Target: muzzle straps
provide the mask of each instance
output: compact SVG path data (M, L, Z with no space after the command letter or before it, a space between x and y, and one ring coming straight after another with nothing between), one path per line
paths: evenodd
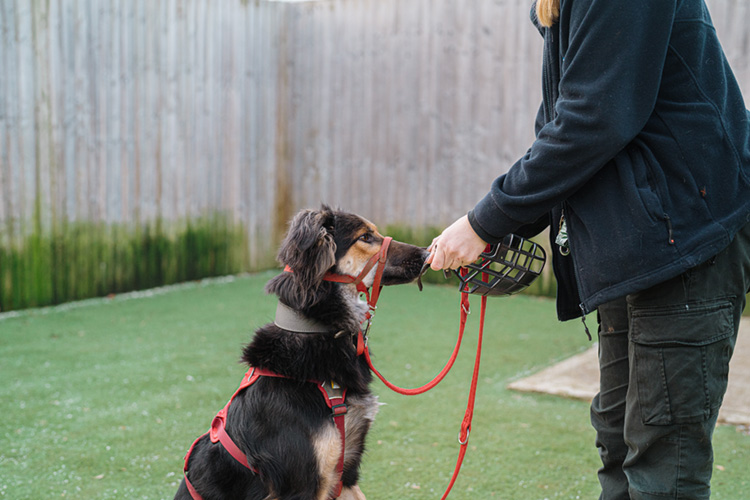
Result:
M382 288L381 282L387 259L387 254L392 238L390 237L385 237L378 252L372 256L359 274L355 277L350 275L331 273L327 273L324 277L325 281L337 282L347 284L352 284L356 285L358 291L365 294L368 305L371 311L375 309L380 292ZM377 264L376 273L371 287L372 291L362 282L370 272Z

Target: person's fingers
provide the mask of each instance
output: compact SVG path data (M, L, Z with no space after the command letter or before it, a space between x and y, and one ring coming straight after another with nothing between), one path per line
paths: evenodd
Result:
M424 264L427 265L431 264L432 261L434 257L434 252L432 252L428 247L428 251L430 251L430 252L428 256L425 260Z
M439 239L439 236L438 236L434 238L433 239L431 243L427 249L428 252L432 252L436 245Z
M431 269L436 270L450 269L455 270L463 265L464 261L458 254L459 250L453 251L446 249L444 245L434 247L432 251Z
M432 260L430 266L432 270L438 271L444 269L445 260L445 256L440 247L436 246L432 251Z
M433 240L428 250L434 255L430 265L432 270L451 269L457 269L476 260L487 245L472 229L466 216L462 216Z

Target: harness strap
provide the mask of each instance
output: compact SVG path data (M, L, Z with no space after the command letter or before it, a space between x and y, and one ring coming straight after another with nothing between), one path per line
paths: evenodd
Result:
M222 410L213 419L210 430L195 440L185 456L184 467L184 477L189 493L194 500L204 500L189 480L188 468L189 460L195 446L207 434L213 444L219 442L234 459L257 475L259 471L249 463L249 459L235 443L225 430L228 410L233 400L240 392L254 383L261 377L290 378L266 369L251 367L245 375L239 387ZM316 384L316 386L323 395L327 406L332 410L332 418L340 434L341 450L337 466L338 483L331 498L335 499L341 494L343 487L343 474L345 443L345 418L348 408L345 402L346 389L331 381L323 383L311 380L307 382Z
M209 436L212 443L220 442L235 460L256 474L259 472L252 466L251 466L247 457L233 441L226 431L226 422L229 408L234 399L240 392L254 383L262 375L259 370L251 367L245 375L239 387L222 410L215 417L212 422Z
M194 500L204 500L202 496L195 489L192 484L189 480L187 475L184 476L186 485L191 496Z
M348 411L348 407L345 402L346 389L331 381L316 385L323 395L328 406L332 411L332 418L340 434L341 448L336 470L339 479L335 490L332 496L334 499L340 497L343 487L343 477L345 446L345 416Z
M194 448L198 441L204 437L208 433L205 433L196 439L191 446L188 451L185 457L184 464L184 477L186 485L191 496L195 500L204 500L203 498L197 491L189 480L188 467L189 458Z
M252 471L253 473L258 474L258 470L249 463L249 459L235 443L226 431L225 427L226 423L226 416L221 417L217 415L213 421L210 434L212 443L219 442L234 459L242 465Z

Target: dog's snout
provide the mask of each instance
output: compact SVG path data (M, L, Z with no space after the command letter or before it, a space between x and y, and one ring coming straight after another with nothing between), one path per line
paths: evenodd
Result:
M425 248L393 240L390 245L386 266L383 276L382 283L386 285L402 284L411 282L418 278L422 272L424 264L429 254Z

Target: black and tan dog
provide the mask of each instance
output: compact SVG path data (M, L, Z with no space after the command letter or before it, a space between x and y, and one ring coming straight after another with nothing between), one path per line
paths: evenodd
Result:
M369 390L371 375L363 355L357 356L357 344L368 307L361 299L355 284L332 280L331 276L361 277L364 286L372 287L377 274L383 285L406 284L417 278L427 256L425 249L383 238L373 224L356 215L323 207L319 210L305 210L295 216L277 257L288 269L268 282L266 291L279 297L276 321L258 329L250 344L245 347L242 358L251 367L240 388L214 422L211 432L197 439L185 460L186 479L182 482L174 499L292 500L365 499L358 485L359 467L365 444L365 437L377 412L377 399ZM380 256L381 267L366 268Z

